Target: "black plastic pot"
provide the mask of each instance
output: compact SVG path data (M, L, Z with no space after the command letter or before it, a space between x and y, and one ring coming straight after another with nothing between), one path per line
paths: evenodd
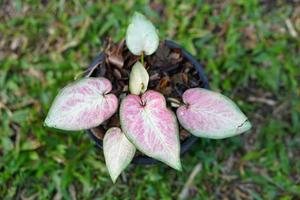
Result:
M203 83L199 86L203 88L209 89L209 85L208 80L200 63L188 52L179 45L174 42L169 40L165 40L165 45L170 48L173 49L181 49L182 54L184 58L188 60L195 68L198 73L199 77L202 82ZM192 145L196 142L198 138L192 135L181 142L181 152L179 153L183 154L190 149ZM133 159L132 163L139 164L155 164L161 162L159 161L144 155L142 156L137 156ZM102 140L98 139L90 130L86 130L92 140L95 142L95 146L100 149L102 149L103 145ZM91 68L97 64L97 63L102 62L105 57L104 53L100 53L94 60L89 67L90 68Z

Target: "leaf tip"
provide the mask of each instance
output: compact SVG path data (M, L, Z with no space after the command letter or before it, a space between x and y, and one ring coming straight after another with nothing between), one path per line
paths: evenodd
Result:
M133 15L133 19L140 18L146 19L146 17L144 15L137 11L135 11Z
M237 134L240 134L249 130L252 128L252 124L251 123L247 118L242 124L237 127Z
M182 170L182 166L180 160L175 164L177 165L174 165L174 169L175 169L181 172Z
M119 175L120 174L115 174L109 173L112 181L113 183L114 184L115 184L117 179Z
M43 126L48 127L54 127L53 121L50 119L49 114L45 119L43 123Z

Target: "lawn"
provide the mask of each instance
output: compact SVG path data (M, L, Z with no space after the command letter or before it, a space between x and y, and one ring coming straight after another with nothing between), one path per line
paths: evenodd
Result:
M287 200L300 198L300 41L300 3L296 0L283 1L279 0L235 0L147 1L90 1L77 0L69 1L0 0L0 199L176 199L180 198L193 199L278 199ZM200 139L181 159L183 166L182 172L176 171L162 164L152 166L130 165L114 185L105 166L103 152L95 149L92 142L85 132L60 132L44 127L43 122L53 99L61 88L83 72L92 60L103 48L104 41L109 37L115 41L119 41L123 38L131 16L135 10L145 14L159 30L160 39L172 39L189 51L204 65L212 90L221 92L234 100L248 116L254 127L246 134L222 140Z

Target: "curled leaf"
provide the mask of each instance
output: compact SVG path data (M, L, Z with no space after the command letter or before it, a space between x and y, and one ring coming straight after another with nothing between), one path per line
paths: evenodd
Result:
M108 130L105 134L103 142L103 148L105 159L106 164L110 175L113 182L115 182L117 178L124 169L126 168L133 158L136 150L135 146L130 142L122 132L120 128L113 127Z
M120 109L120 118L122 130L130 141L142 152L148 156L152 157L161 161L178 170L181 170L180 157L179 158L180 150L178 127L176 118L172 111L168 110L166 106L166 102L164 96L157 92L151 90L146 92L140 97L136 95L129 95L123 99Z
M177 116L179 121L181 125L191 133L196 136L217 139L221 139L229 137L240 134L250 129L251 125L247 118L241 111L233 101L226 97L221 94L204 89L200 88L193 88L185 91L182 98L185 104L177 109Z
M149 76L148 73L143 65L142 65L139 61L135 63L132 68L129 79L129 89L131 93L132 94L139 95L140 93L144 93L147 89L149 80Z
M144 51L146 55L150 55L154 53L158 47L159 43L159 38L157 34L157 32L155 28L151 22L145 18L145 16L137 12L136 11L132 19L132 20L127 29L126 36L126 43L130 52L134 54L135 55L141 55Z
M114 94L109 94L112 88L110 81L105 78L85 78L81 80L71 84L62 89L55 99L53 103L45 120L45 124L46 126L64 130L80 130L92 128L97 126L112 116L116 112L118 105L118 100Z

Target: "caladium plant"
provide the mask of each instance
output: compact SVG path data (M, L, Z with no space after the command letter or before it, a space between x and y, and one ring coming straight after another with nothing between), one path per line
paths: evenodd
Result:
M150 78L143 57L152 55L157 50L159 43L157 31L151 22L139 13L135 13L127 29L126 38L126 44L132 55L136 56L137 60L130 66L131 70L128 81L129 91L126 97L112 93L114 87L106 77L90 78L84 78L68 85L60 91L53 103L45 120L45 125L59 129L74 131L89 129L96 127L104 123L114 115L119 117L120 126L116 127L109 127L104 136L103 144L104 157L109 173L114 183L120 174L134 158L136 149L146 155L162 162L177 170L181 170L180 151L179 126L196 136L215 139L222 139L243 133L251 128L250 122L233 101L219 93L201 88L189 88L183 94L180 101L172 102L171 106L175 104L177 108L176 113L169 109L164 95L157 91L148 88Z

